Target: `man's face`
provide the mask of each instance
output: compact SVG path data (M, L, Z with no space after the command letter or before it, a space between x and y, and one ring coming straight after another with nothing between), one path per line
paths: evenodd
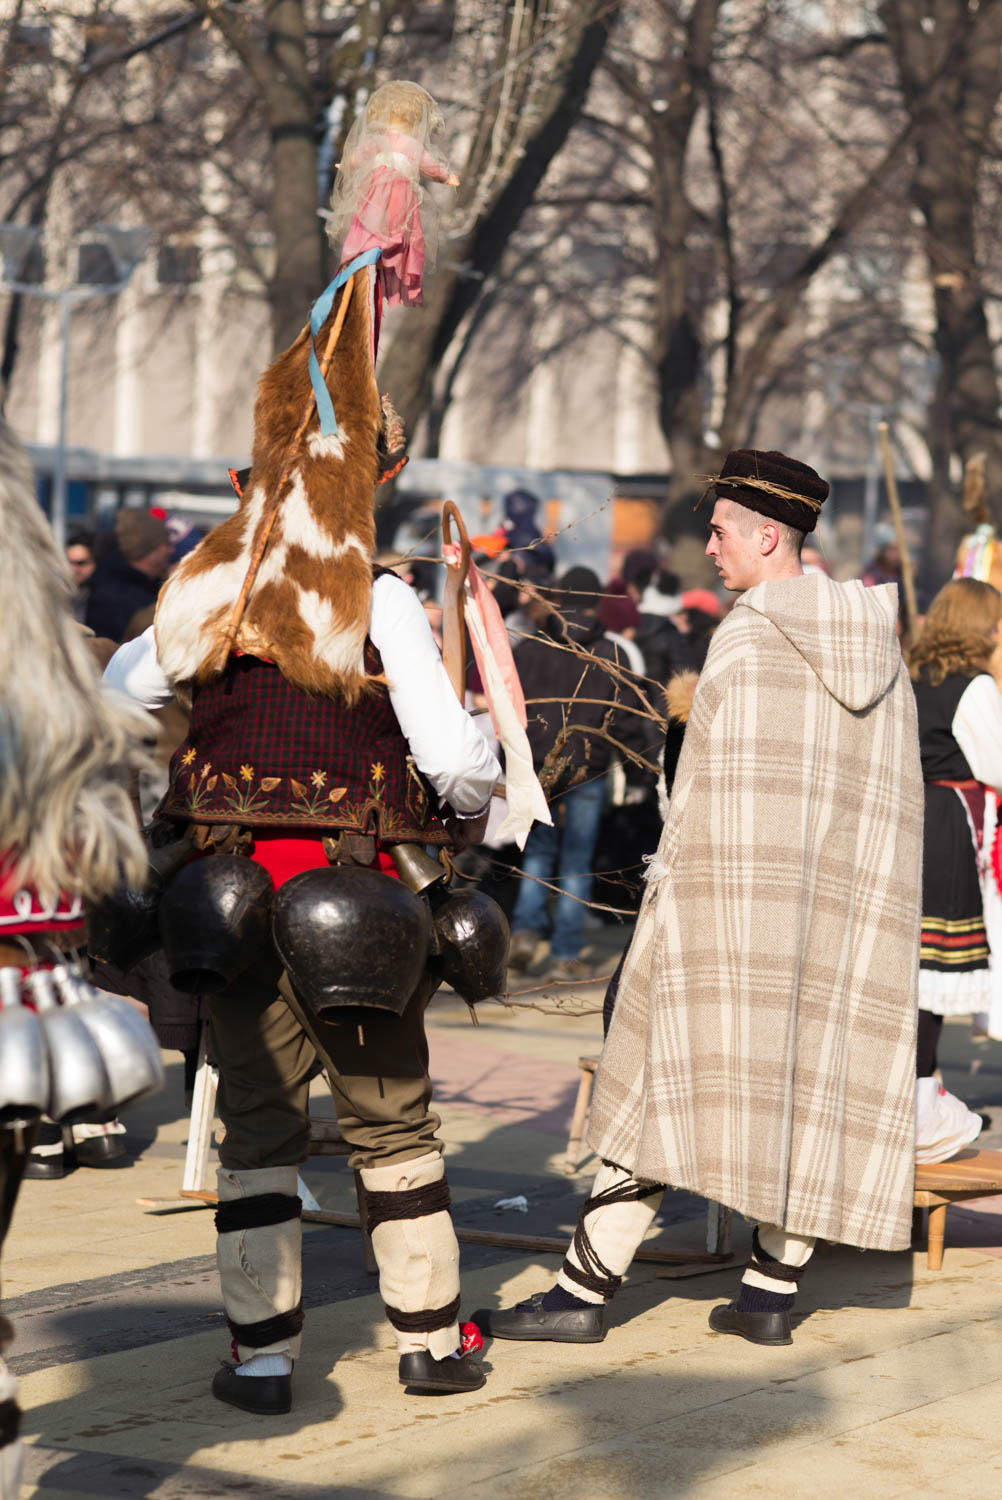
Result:
M75 582L79 585L87 581L93 573L95 568L95 563L89 548L84 545L77 544L68 546L66 554Z
M746 510L727 498L717 498L710 523L710 537L705 550L706 555L712 559L726 590L742 592L752 587L764 577L764 559L758 543L759 527L750 527L746 536L741 528L748 525Z

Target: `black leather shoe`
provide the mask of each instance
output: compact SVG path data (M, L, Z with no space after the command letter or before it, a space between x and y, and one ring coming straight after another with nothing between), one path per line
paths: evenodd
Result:
M102 1167L111 1162L124 1158L128 1152L122 1134L88 1137L75 1142L75 1155L79 1165L89 1167Z
M537 1293L509 1310L479 1310L473 1314L473 1320L483 1332L500 1339L551 1341L571 1343L595 1343L604 1340L604 1305L590 1305L586 1307L549 1311L541 1307L545 1293Z
M714 1332L736 1335L756 1344L770 1346L779 1346L792 1344L789 1312L739 1311L735 1302L715 1307L709 1314L709 1326Z
M486 1375L481 1366L467 1357L436 1359L426 1350L400 1355L398 1375L401 1384L415 1391L429 1393L445 1392L462 1393L475 1391L485 1385Z
M212 1395L218 1399L248 1412L265 1415L287 1414L291 1409L291 1375L249 1376L236 1375L236 1367L230 1364L223 1364L215 1374L212 1384Z

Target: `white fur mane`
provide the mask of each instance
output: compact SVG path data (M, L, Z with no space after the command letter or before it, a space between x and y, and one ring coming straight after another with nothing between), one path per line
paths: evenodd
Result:
M37 503L28 458L6 423L0 418L0 523L5 541L0 551L0 596L3 600L3 645L0 654L0 852L12 861L7 873L15 884L34 886L43 902L54 902L60 891L97 900L124 881L141 884L148 866L129 794L130 776L149 762L141 742L156 732L148 715L101 689L97 666L69 607L71 579Z

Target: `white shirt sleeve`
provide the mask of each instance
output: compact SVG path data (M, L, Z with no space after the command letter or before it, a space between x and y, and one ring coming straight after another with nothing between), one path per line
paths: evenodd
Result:
M424 609L411 588L393 575L383 574L373 584L369 637L380 653L389 689L390 702L418 768L440 796L459 814L475 813L485 806L500 775L500 767L478 727L459 702L450 683Z
M973 776L978 780L1002 792L1002 693L990 675L982 674L973 679L962 695L951 726L953 735L969 764Z
M151 624L141 635L119 647L106 666L103 676L105 685L121 693L148 710L160 708L170 701L173 695L173 690L158 661L154 636L154 628Z

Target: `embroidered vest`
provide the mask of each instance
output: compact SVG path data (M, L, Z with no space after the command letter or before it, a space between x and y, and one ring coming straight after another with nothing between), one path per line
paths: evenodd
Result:
M449 843L448 836L438 816L437 797L416 768L385 688L379 687L351 708L339 700L310 696L290 685L276 666L251 656L232 656L222 674L194 692L188 734L170 761L168 791L156 814L204 824L235 823L251 827L371 834L382 842ZM366 642L367 671L376 674L383 672L378 650Z

